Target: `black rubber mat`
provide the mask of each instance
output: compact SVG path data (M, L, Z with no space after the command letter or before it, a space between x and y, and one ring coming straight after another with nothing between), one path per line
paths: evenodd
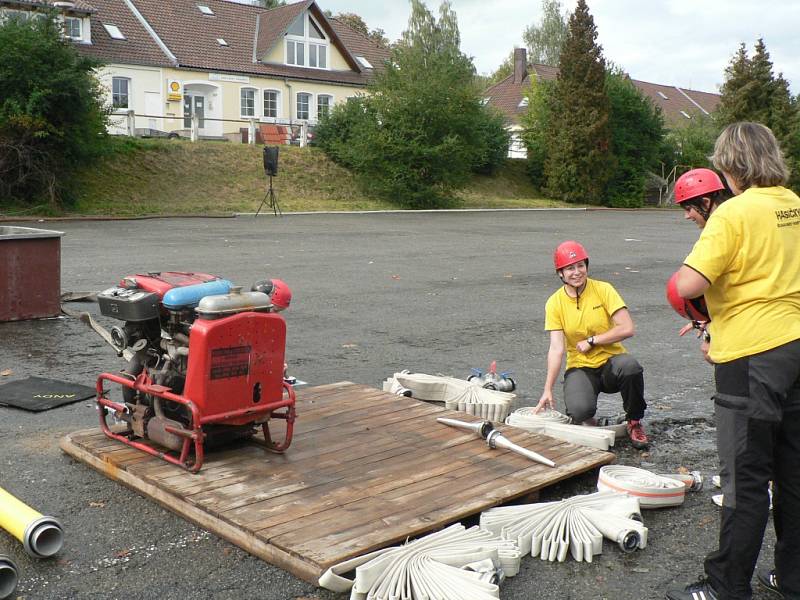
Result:
M38 377L28 377L28 378L7 383L0 386L0 406L13 407L33 412L40 412L94 397L96 393L94 388L62 381L54 380Z

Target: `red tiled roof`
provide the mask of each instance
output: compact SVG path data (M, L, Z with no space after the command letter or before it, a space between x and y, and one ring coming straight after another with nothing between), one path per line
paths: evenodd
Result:
M161 66L171 66L172 62L156 43L140 22L120 0L92 0L95 11L91 16L91 30L92 44L76 44L77 49L83 54L96 58L106 63L116 63ZM121 40L112 39L104 27L103 23L116 25L127 39Z
M0 0L0 5L6 5L11 6L15 5L27 8L35 8L39 7L46 8L52 8L58 0ZM66 8L62 7L63 10L67 10L67 12L89 14L95 11L93 7L90 3L80 0L72 0L73 7Z
M677 87L651 83L637 80L630 81L657 106L661 108L667 127L680 126L688 121L681 111L690 116L697 114L714 112L719 103L719 94L682 89ZM530 86L530 73L542 80L553 80L557 78L559 68L550 66L534 64L528 66L529 74L519 83L514 83L513 74L486 90L483 95L489 98L489 105L498 108L513 123L519 123L521 115L525 113L526 107L519 105L523 97L523 91Z
M372 76L372 71L361 66L353 55L364 56L373 66L380 67L388 56L387 51L341 22L326 18L313 0L307 0L271 9L224 0L129 0L135 9L152 29L157 38L150 34L123 0L92 0L98 11L92 18L92 45L78 44L81 51L107 62L123 64L144 64L255 75L284 77L364 86ZM303 10L310 10L350 66L351 70L329 70L299 67L274 63L263 63L259 60L280 40L288 27ZM127 40L111 40L101 23L111 23L119 26ZM197 4L204 4L212 10L212 15L202 14ZM228 45L221 45L217 39L223 39ZM169 50L160 47L158 40ZM176 58L174 64L169 52Z

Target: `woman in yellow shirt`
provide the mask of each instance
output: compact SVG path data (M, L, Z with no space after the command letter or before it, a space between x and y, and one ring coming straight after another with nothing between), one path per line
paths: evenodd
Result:
M621 393L631 443L637 448L646 448L648 440L641 423L645 410L643 370L639 363L629 355L620 342L634 335L634 325L623 299L611 284L588 277L588 254L582 245L574 241L566 241L557 247L554 254L554 266L564 285L548 299L545 310L545 330L550 332L550 343L547 360L547 373L543 392L536 409L555 408L552 389L560 371L565 349L567 357L564 379L564 400L567 413L575 424L594 425L599 393Z
M714 210L694 247L677 274L677 292L686 299L704 295L709 310L711 341L706 354L715 366L716 393L714 397L721 482L724 494L720 530L719 549L707 556L704 564L706 577L684 589L667 591L668 600L722 599L726 600L751 599L751 583L769 513L768 482L773 479L773 510L776 535L775 569L758 573L758 580L767 588L788 598L800 600L800 385L800 198L787 188L788 170L773 132L761 124L742 122L728 126L716 141L713 160L736 196Z

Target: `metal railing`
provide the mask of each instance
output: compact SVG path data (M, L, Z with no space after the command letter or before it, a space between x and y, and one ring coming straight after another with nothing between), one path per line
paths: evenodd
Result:
M228 119L208 117L201 118L195 112L190 116L190 128L182 127L168 131L162 131L157 128L136 128L136 118L158 119L168 121L185 121L186 116L166 115L157 115L137 113L133 110L129 110L124 113L116 113L111 117L112 123L117 116L115 126L125 130L125 135L132 137L143 137L138 131L146 130L160 132L162 137L176 136L189 139L193 142L201 141L205 137L201 133L201 123L209 122L230 123L239 123L247 126L247 143L254 146L258 137L262 137L261 132L267 128L282 128L283 132L276 129L275 137L285 138L285 142L272 140L271 143L297 144L301 147L305 147L309 140L309 125L309 121L294 121L283 119L271 119L267 121L255 118L245 119ZM223 136L235 136L241 132L223 132ZM188 130L188 136L184 133Z
M674 187L675 182L679 175L678 173L682 174L693 168L691 165L674 165L665 176L665 169L666 165L662 162L662 179L664 180L664 184L659 189L659 197L658 206L662 207L668 204L672 193L671 191Z

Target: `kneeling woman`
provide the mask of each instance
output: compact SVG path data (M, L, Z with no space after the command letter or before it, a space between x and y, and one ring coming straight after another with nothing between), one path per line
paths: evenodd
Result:
M629 355L620 342L634 335L634 325L623 299L611 284L588 277L588 254L580 243L568 240L557 247L554 254L554 268L564 284L546 302L545 330L550 332L550 344L547 360L547 372L544 390L536 409L555 408L552 390L561 368L565 347L567 355L566 371L564 378L564 400L567 413L575 423L594 425L599 393L621 393L628 432L633 446L641 449L647 446L648 440L641 423L645 410L643 370L639 363Z

